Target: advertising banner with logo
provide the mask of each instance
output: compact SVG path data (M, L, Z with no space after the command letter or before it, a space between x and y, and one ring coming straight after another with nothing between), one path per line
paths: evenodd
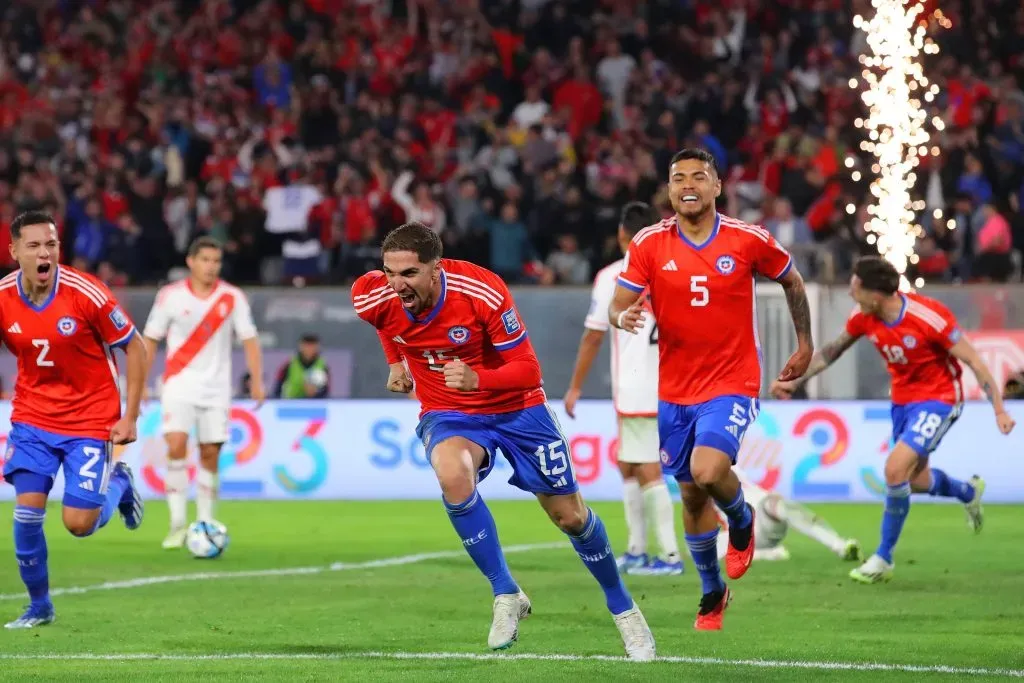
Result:
M238 403L233 407L230 440L221 456L221 486L223 498L258 499L434 499L441 495L416 434L418 403L402 400L372 401L276 401L254 410L252 404ZM876 501L883 496L882 467L890 438L889 404L882 402L767 402L745 436L740 462L752 478L764 487L803 501ZM1022 427L1008 437L999 436L989 404L968 403L960 420L948 432L932 461L958 478L978 474L988 479L987 501L1024 503L1024 403L1014 402L1008 406ZM617 435L616 418L610 401L581 402L575 421L566 417L559 402L553 404L571 448L575 472L585 496L592 500L620 500L622 484L616 468ZM115 452L132 466L146 498L162 496L166 452L160 432L160 405L148 404L139 423L139 441ZM487 498L530 498L506 483L512 470L502 457L480 490ZM9 424L10 404L0 402L0 424ZM13 488L0 484L0 500L13 499ZM63 476L59 476L52 496L56 501L63 494ZM1 453L7 453L7 433L0 432Z

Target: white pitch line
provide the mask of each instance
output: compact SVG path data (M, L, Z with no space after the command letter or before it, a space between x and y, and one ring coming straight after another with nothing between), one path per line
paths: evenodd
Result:
M126 653L114 654L0 654L0 661L36 661L57 660L80 661L161 661L184 662L215 661L339 661L364 659L399 660L538 661L597 662L641 664L620 656L514 653L400 652L367 651L341 654L265 653L181 654ZM709 666L840 671L877 671L1024 678L1024 669L1011 669L938 665L921 665L869 662L818 661L755 659L732 659L711 657L662 656L654 662Z
M330 572L370 569L413 564L438 559L451 559L465 557L465 550L452 550L408 555L360 562L338 562L325 566L298 567L275 569L224 571L218 572L204 572L136 578L75 587L57 588L50 591L52 597L64 595L76 595L90 592L125 589L180 582L304 575L309 575ZM556 543L532 544L505 546L504 553L518 553L544 549L569 548L568 543ZM0 601L24 600L27 594L23 593L0 594Z

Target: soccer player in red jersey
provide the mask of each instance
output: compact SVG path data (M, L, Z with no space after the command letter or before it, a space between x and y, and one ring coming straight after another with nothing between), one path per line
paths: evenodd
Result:
M966 482L954 479L941 470L929 466L928 458L961 414L963 403L960 360L972 370L994 409L997 426L1003 435L1011 433L1015 423L988 368L965 337L952 313L938 301L914 293L899 293L900 275L892 264L880 257L866 257L856 261L849 294L857 304L841 334L815 354L806 374L797 380L774 382L770 390L777 398L789 398L800 385L827 368L862 336L867 336L883 356L891 378L893 446L885 464L887 495L878 551L849 575L858 582L871 583L890 580L894 569L893 552L909 510L911 493L927 493L933 496L958 498L965 505L969 527L980 532L983 521L981 501L986 483L976 475Z
M754 555L754 509L745 501L740 483L732 470L745 432L757 416L761 383L761 354L756 322L755 275L761 274L782 284L795 324L799 346L780 374L780 379L795 379L804 373L813 353L809 307L802 279L785 249L764 229L716 213L715 202L722 188L714 158L703 149L683 149L672 158L669 170L669 195L676 215L641 231L632 239L608 314L611 325L635 333L644 320L642 292L647 290L659 330L659 397L658 418L663 470L680 481L685 538L702 581L703 593L695 623L697 630L718 630L732 594L720 576L716 545L719 524L712 499L729 521L729 549L725 560L728 577L738 580L746 571Z
M510 484L535 495L553 522L568 535L575 550L603 589L608 607L621 634L629 658L654 659L656 644L641 612L622 582L603 522L584 502L578 490L568 443L545 399L540 367L523 322L505 283L494 272L464 261L443 259L441 239L428 227L412 221L392 231L383 242L383 271L371 271L358 279L352 289L353 306L359 317L376 327L390 370L387 386L390 391L409 393L414 386L422 407L417 431L439 482L446 511L468 554L491 584L494 596L493 619L487 643L493 649L505 649L517 641L519 621L531 613L531 603L511 575L499 542L495 522L475 486L493 470L498 449L513 468Z
M111 445L134 442L145 375L145 351L140 335L106 287L90 276L59 264L59 243L53 218L44 212L30 211L15 218L11 225L11 254L21 269L0 280L0 340L17 358L17 376L3 476L15 488L14 543L20 574L32 601L26 612L6 628L29 628L51 623L56 616L49 595L47 548L43 530L46 502L58 470L63 467L65 486L62 515L65 527L75 536L88 536L107 523L117 510L130 530L140 526L144 507L129 468L123 463L112 463ZM122 414L117 369L110 349L122 347L127 355L127 411Z

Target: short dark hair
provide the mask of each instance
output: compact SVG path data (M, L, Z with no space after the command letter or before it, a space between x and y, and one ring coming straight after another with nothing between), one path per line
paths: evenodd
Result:
M440 237L432 229L420 222L412 221L399 226L388 233L382 243L382 254L397 251L410 251L416 253L421 263L428 263L441 259L443 254L443 247Z
M10 226L10 232L13 240L19 239L23 228L30 225L45 224L56 226L56 222L49 212L38 210L30 210L22 213L15 217Z
M891 295L898 291L900 283L900 275L894 265L880 256L862 256L854 263L853 272L860 280L863 288L887 295Z
M619 224L624 231L629 237L633 237L641 230L658 222L658 217L650 206L644 202L634 201L626 204L621 211Z
M203 235L196 238L191 242L187 251L187 257L194 257L203 249L214 249L218 251L222 251L222 245L214 238L207 235Z
M320 344L320 339L318 335L314 333L304 333L300 339L300 343L307 344Z
M670 162L670 167L680 161L689 160L697 160L705 163L709 165L714 173L715 177L720 177L720 172L715 157L708 151L702 148L684 148L673 155Z

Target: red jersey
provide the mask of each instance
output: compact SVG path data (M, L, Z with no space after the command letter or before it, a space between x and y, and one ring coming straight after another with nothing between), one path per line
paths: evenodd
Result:
M376 270L361 276L352 287L353 305L359 317L373 325L381 338L389 364L405 359L424 413L445 410L479 414L497 414L522 410L544 403L546 399L540 384L527 390L485 390L465 392L445 386L443 366L452 360L461 360L476 371L499 368L509 361L525 357L537 361L524 324L505 283L495 273L466 261L442 259L441 296L433 308L417 320L405 309L382 271Z
M648 288L659 333L659 400L680 405L695 405L723 395L759 396L761 384L761 352L756 322L755 275L760 274L775 280L781 279L793 265L790 255L765 229L718 214L714 231L705 243L696 246L683 235L674 216L642 230L635 235L625 256L625 265L617 284L639 293Z
M136 329L106 287L93 277L61 264L55 269L53 289L48 299L38 306L32 305L22 291L19 270L0 280L0 339L18 360L11 421L35 427L55 434L109 440L111 429L121 416L121 402L117 368L110 348L127 343Z
M951 404L962 403L964 396L961 379L962 369L958 361L948 351L963 335L953 314L941 303L927 297L912 293L902 295L903 305L898 319L890 325L877 316L865 314L857 307L847 320L846 331L853 339L866 335L884 357L891 380L891 401L900 405L924 401L940 401Z

